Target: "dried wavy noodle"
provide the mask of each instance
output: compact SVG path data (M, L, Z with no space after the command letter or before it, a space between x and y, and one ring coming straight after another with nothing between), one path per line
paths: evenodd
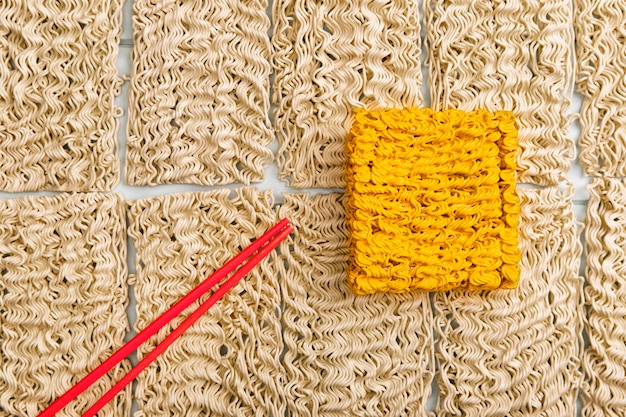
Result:
M121 92L121 81L117 75L116 63L121 26L122 0L68 0L48 1L14 0L0 2L0 190L15 192L48 190L69 191L96 191L111 190L118 182L120 165L117 155L117 130L121 109L115 106L114 99Z
M582 320L582 278L578 276L579 259L581 252L576 223L572 208L573 186L564 191L554 188L535 190L519 190L522 210L519 229L520 247L522 254L520 283L517 290L500 290L481 293L464 291L436 292L434 299L437 338L438 384L440 391L438 405L439 416L465 415L469 417L506 416L576 416L576 400L581 378L580 368Z
M569 0L541 2L516 0L506 1L424 0L424 10L427 30L426 43L428 50L427 62L431 81L431 105L434 109L459 108L465 110L486 109L491 111L509 110L514 112L519 123L518 181L544 185L553 185L564 179L575 156L574 141L567 137L569 122L567 114L572 94L574 73L572 59L573 43L572 8Z
M283 349L280 320L280 295L277 276L271 254L202 317L139 376L135 394L140 410L136 417L160 415L178 416L203 415L258 416L281 416L285 414L284 379L279 357ZM137 330L142 329L187 293L209 274L222 265L275 223L275 215L271 209L273 202L271 192L244 188L231 195L229 190L170 195L133 201L130 205L130 235L137 249L135 295L137 302ZM183 313L137 351L140 359L184 319Z
M589 187L590 197L588 202L585 235L586 274L588 285L585 290L585 299L587 310L586 330L589 338L589 344L583 358L583 367L585 378L582 391L583 403L582 415L586 417L610 416L614 417L626 415L626 321L626 270L624 264L626 245L624 238L626 234L626 185L623 179L603 179L597 178L592 180Z
M129 119L126 164L126 181L132 185L153 185L165 183L191 183L209 185L238 182L246 184L263 180L264 170L273 160L269 145L274 140L269 121L269 105L270 45L268 35L270 21L266 14L267 0L196 0L183 2L176 0L135 0L134 5L134 34L133 65L129 98Z
M483 110L469 112L453 109L437 112L430 109L406 108L367 111L359 108L345 149L348 159L346 166L346 212L350 233L348 242L350 257L348 281L354 293L401 292L416 290L436 291L457 288L488 290L498 288L515 288L519 280L519 252L517 230L520 208L519 199L515 192L515 154L517 150L517 131L512 113L503 111L493 113Z
M121 196L112 194L63 194L52 197L29 197L0 201L0 316L2 320L0 330L0 417L36 415L121 346L128 326L125 310L127 302L125 214ZM129 370L130 362L124 361L58 414L58 416L79 416ZM129 416L131 395L129 386L100 412L98 416Z
M344 142L352 121L353 107L377 108L417 106L421 104L420 30L417 0L369 0L354 2L335 0L321 2L313 0L276 0L273 4L274 35L272 39L275 74L273 102L277 105L275 112L275 125L279 143L277 158L280 179L296 187L344 187Z
M278 209L279 217L289 217L297 230L280 248L281 256L277 263L282 285L284 336L286 350L284 361L286 372L287 406L292 416L426 416L426 400L430 396L433 374L433 350L432 317L427 293L381 294L357 296L352 293L346 281L348 256L347 239L348 232L344 206L344 197L339 194L309 196L302 194L285 194L283 205Z
M578 90L584 97L580 116L581 130L579 142L581 149L579 159L587 175L626 176L626 166L623 162L626 157L626 65L626 5L623 1L585 0L575 0L576 10L575 16L578 71Z

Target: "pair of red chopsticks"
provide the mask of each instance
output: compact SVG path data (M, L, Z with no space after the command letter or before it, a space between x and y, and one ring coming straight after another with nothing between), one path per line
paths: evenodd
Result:
M205 280L128 342L43 411L38 417L49 417L53 416L136 349L164 326L227 276L233 273L201 306L193 312L175 329L90 408L84 413L82 417L92 417L99 411L156 358L162 353L184 332L212 306L247 274L283 240L294 230L287 219L283 219Z

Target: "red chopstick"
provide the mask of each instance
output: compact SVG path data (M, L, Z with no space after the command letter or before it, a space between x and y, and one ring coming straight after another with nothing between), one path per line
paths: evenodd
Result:
M174 330L127 374L96 402L83 416L93 416L157 357L227 292L249 272L283 240L293 231L287 219L283 219L196 287L139 333L43 411L38 417L49 417L53 416L131 353L138 347L205 293L240 266L229 279L212 294L200 307L193 312Z

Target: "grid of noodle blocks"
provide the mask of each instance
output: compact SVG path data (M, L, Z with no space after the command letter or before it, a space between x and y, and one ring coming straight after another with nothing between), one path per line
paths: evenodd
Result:
M354 108L422 106L422 68L427 68L431 108L512 109L519 121L518 182L538 186L518 190L522 206L519 227L522 275L516 291L464 292L352 295L346 284L348 234L342 194L285 194L277 205L271 192L248 187L171 195L127 202L112 191L121 176L116 135L121 114L114 101L122 86L115 64L121 31L122 3L118 0L92 2L64 0L48 6L20 7L12 3L0 4L0 189L11 192L62 191L78 193L3 199L0 204L0 416L33 415L120 346L128 329L129 284L137 303L135 329L142 328L203 278L281 217L290 217L297 232L139 378L134 394L143 415L205 413L283 415L425 415L433 379L438 382L437 409L441 415L575 415L577 394L582 394L584 416L622 415L626 409L623 319L626 237L624 163L623 47L624 5L596 0L557 1L544 3L423 1L422 10L414 0L347 2L343 1L275 0L269 20L266 1L134 2L134 32L125 179L131 185L178 183L213 185L262 182L264 170L275 158L280 178L293 187L343 187L344 143ZM566 179L577 149L567 133L573 118L568 112L575 79L584 98L580 115L580 163L591 178L584 233L586 269L580 277L581 227L573 215L574 188ZM77 413L99 396L131 365L125 361L71 407ZM129 415L132 395L127 388L101 415ZM127 274L127 232L136 248L136 274ZM167 328L139 351L139 358L165 336ZM279 144L276 156L268 149L276 134ZM422 20L425 26L424 46L420 36Z

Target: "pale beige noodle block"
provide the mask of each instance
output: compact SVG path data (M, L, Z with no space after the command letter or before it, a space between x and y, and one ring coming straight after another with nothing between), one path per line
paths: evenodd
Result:
M518 190L521 200L521 222L519 228L520 247L522 254L520 283L518 289L487 292L456 291L436 293L434 299L437 340L438 382L439 390L438 411L440 416L464 415L469 417L508 416L576 416L576 400L581 380L580 361L582 345L582 297L583 279L578 275L581 247L578 237L579 225L575 220L572 207L573 186L562 190L551 187L537 190L531 189Z
M285 411L284 379L280 358L283 347L280 319L280 290L272 255L259 265L204 315L138 377L135 395L140 408L135 417L212 415L219 416L283 416ZM208 276L276 223L271 191L259 192L251 187L232 191L226 189L209 192L177 194L139 200L130 203L130 235L137 249L135 288L137 307L136 329L141 330ZM182 322L186 314L182 314L138 350L138 357L142 358L176 326Z
M626 415L626 264L626 186L623 179L606 179L596 178L591 181L589 188L590 196L585 223L585 246L587 286L585 292L585 300L587 311L586 330L590 341L584 355L583 366L586 380L582 390L583 404L582 416L593 417L607 416L614 417Z
M284 357L286 373L287 404L292 416L424 416L434 374L432 315L427 293L356 295L349 290L346 277L348 260L347 237L348 233L345 215L344 198L341 194L319 195L312 197L302 194L284 194L284 204L278 209L279 217L289 217L296 229L291 238L280 246L281 257L277 265L282 282L284 338L287 351Z
M268 35L270 20L266 13L267 0L191 0L182 2L177 0L135 0L133 21L134 37L131 82L129 92L129 115L125 180L132 185L154 185L166 183L189 183L206 185L260 182L264 177L264 169L273 161L269 146L274 139L269 120L270 41Z
M125 310L127 305L125 212L121 196L114 194L62 194L52 197L28 197L0 201L0 315L2 319L0 361L0 417L34 417L121 346L128 326ZM129 369L130 363L125 360L56 416L79 416L98 399ZM130 385L98 414L113 417L130 416Z
M280 179L296 187L344 187L345 139L353 119L353 107L371 108L417 106L421 104L420 30L418 0L374 0L356 1L332 0L321 2L313 0L277 0L273 2L274 30L272 40L275 75L273 101L275 105L275 127L279 142L277 157Z
M0 190L14 192L49 190L66 191L110 191L119 181L120 162L117 156L117 131L122 110L114 105L115 96L120 94L122 81L118 77L116 65L121 27L122 0L64 0L50 1L10 0L0 2Z
M575 15L578 73L578 90L584 97L580 114L581 133L579 138L580 152L579 159L587 175L626 176L626 166L623 161L626 157L626 31L626 2L611 0L575 0L576 11Z

